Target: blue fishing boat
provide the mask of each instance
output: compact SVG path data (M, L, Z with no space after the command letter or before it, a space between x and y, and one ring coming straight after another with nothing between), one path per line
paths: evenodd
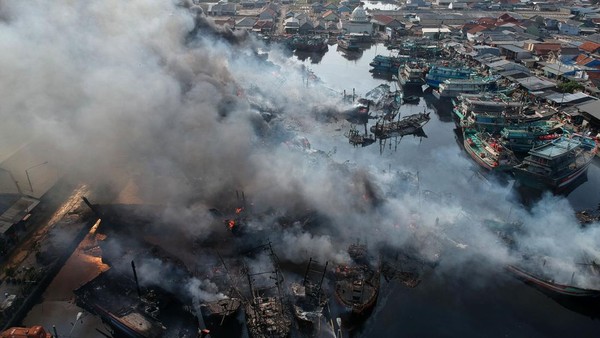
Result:
M582 145L581 141L563 136L553 141L531 149L528 155L520 165L515 166L513 170L516 179L524 185L540 189L546 188L559 189L563 188L586 172L595 154L595 150L586 150Z
M527 152L534 147L536 147L561 137L565 132L563 129L564 125L557 121L548 120L550 121L541 121L525 124L510 126L503 128L500 133L500 141L503 146L515 152Z
M443 98L452 98L457 97L462 94L478 94L478 93L494 91L498 88L497 83L500 77L496 76L490 77L474 77L466 79L448 79L441 83L439 85L438 89L433 92L438 99Z
M475 75L475 73L472 69L466 68L457 68L437 66L432 66L432 68L428 71L426 76L425 81L427 85L433 88L439 88L439 85L445 81L451 79L468 79Z
M397 74L399 69L402 66L403 62L402 58L390 56L376 55L370 65L372 67L371 72L388 73Z
M487 93L483 94L463 94L459 96L458 102L455 102L454 113L457 117L457 123L460 128L474 128L492 133L497 133L506 127L526 125L538 121L547 120L557 112L547 107L542 107L534 106L530 107L524 106L521 101L517 101L502 94L496 93Z

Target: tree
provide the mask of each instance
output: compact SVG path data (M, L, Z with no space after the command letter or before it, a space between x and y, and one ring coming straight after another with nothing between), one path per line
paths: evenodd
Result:
M564 93L572 93L577 90L580 90L584 88L581 84L577 82L572 80L567 80L569 81L562 82L557 86L560 91Z

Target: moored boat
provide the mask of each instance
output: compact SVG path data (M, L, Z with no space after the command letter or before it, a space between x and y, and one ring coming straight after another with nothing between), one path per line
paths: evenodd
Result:
M399 69L398 76L398 81L401 86L406 87L415 85L422 86L425 82L423 76L424 70L419 63L415 62L409 62Z
M376 55L370 65L372 67L371 72L381 72L388 73L397 74L399 69L402 65L403 61L400 58L391 56Z
M296 35L289 39L287 42L288 47L293 50L308 52L323 52L328 49L327 38L322 37L318 36L304 36Z
M420 102L420 97L415 95L412 95L408 96L403 96L403 102L408 103L416 103Z
M383 139L394 137L400 137L417 133L430 119L429 113L419 113L407 116L406 116L399 120L385 123L385 121L377 122L376 125L370 127L370 132L374 134L376 138Z
M581 299L585 299L589 298L596 299L600 296L600 265L593 260L585 260L582 262L573 263L546 256L537 256L525 259L520 263L506 266L506 269L516 277L541 289L552 294L565 297Z
M474 75L474 71L470 69L466 68L459 68L436 66L432 66L425 77L425 81L427 85L433 88L438 88L440 84L449 79L469 79Z
M564 132L562 123L550 120L548 121L540 121L532 123L505 127L500 131L500 141L504 147L508 148L515 152L527 152L532 148L551 141L560 137Z
M475 94L483 92L494 91L497 87L497 82L500 77L475 77L477 78L461 79L448 79L441 83L439 85L437 92L439 98L453 98L463 94Z
M471 128L463 130L464 146L466 151L479 165L488 170L499 171L511 170L519 162L512 151L504 147L494 138L490 134L483 132L479 132Z
M564 137L531 149L528 155L522 163L514 167L513 172L518 181L527 186L540 189L547 188L559 189L564 187L586 172L595 154L595 150L587 150L583 147L581 142L575 139Z
M506 127L510 127L527 125L531 123L548 119L554 115L556 111L548 107L529 107L503 94L495 93L487 93L483 94L463 94L458 97L458 101L455 105L453 112L457 117L457 124L463 128L474 128L487 131L491 133L496 133Z

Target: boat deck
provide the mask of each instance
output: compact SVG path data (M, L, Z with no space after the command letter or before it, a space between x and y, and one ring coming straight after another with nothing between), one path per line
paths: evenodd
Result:
M572 139L562 138L556 140L552 142L531 150L530 153L539 157L541 157L550 160L562 156L567 153L580 146L580 142Z

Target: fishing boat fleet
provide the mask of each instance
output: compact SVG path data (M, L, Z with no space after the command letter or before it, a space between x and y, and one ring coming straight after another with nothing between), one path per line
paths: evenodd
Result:
M492 171L503 171L512 173L517 181L526 186L538 189L561 190L585 173L598 149L595 139L576 134L573 129L556 119L557 111L550 107L538 106L530 106L500 93L463 94L453 103L457 126L462 132L464 148L471 158L483 168Z

